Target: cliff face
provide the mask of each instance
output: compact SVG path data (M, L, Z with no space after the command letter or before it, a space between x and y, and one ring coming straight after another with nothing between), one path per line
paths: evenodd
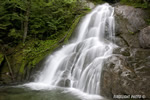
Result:
M145 11L139 8L135 8L130 6L119 5L115 7L116 30L116 35L114 40L115 42L119 47L114 50L113 56L109 58L105 61L102 73L101 82L101 94L106 97L114 99L113 98L114 95L144 95L147 97L145 98L150 98L150 87L149 89L150 81L150 31L150 25L149 27L145 20L149 18L149 14Z

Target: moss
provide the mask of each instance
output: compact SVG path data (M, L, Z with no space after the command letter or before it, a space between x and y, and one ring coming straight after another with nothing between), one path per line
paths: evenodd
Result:
M2 53L0 53L0 66L1 64L4 59L4 57Z
M24 74L24 69L26 62L24 60L21 65L20 70L19 69L20 74Z
M146 11L148 14L149 15L147 19L145 19L145 21L149 26L150 24L150 9L147 9Z
M134 35L135 33L128 29L129 34Z
M80 16L77 16L74 22L70 28L69 32L65 40L65 42L69 39L76 27L79 22L81 17L82 17L82 15L78 15Z
M149 26L150 24L150 19L147 19L147 22Z

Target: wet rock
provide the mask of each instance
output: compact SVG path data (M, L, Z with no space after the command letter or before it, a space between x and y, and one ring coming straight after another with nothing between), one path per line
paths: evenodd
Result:
M143 28L148 25L146 24L145 20L147 17L148 19L148 17L147 13L143 10L139 8L135 8L130 6L122 5L115 7L115 13L117 17L122 17L126 22L121 23L121 27L124 23L124 25L126 29L127 34L129 30L130 31L133 32L133 33L138 31L138 30ZM122 31L118 31L121 33L122 33ZM116 23L120 24L119 22ZM119 24L118 28L120 26ZM120 30L122 29L117 29Z
M70 85L70 81L71 80L67 79L66 78L65 87L69 87Z
M94 3L90 2L89 3L88 1L87 6L92 9L95 7Z
M150 48L150 26L147 27L141 30L139 37L140 45L142 48Z
M139 48L140 47L138 39L138 34L132 34L128 33L126 34L121 34L121 37L125 40L129 47L135 48Z
M114 36L116 37L113 37L113 42L117 45L121 47L128 47L129 45L124 39L118 36Z
M148 15L144 10L137 8L136 8L129 6L123 5L119 5L115 7L115 18L116 22L115 20L116 29L115 27L117 37L118 35L122 38L128 43L130 47L136 47L136 48L140 47L139 42L138 35L141 29L142 29L147 26L147 22L146 24L145 19L149 18L148 17Z
M81 0L81 2L85 4L85 6L90 7L88 8L93 9L95 6L95 4L87 0Z
M150 90L149 86L150 82L150 50L140 49L123 48L119 48L114 51L114 55L105 60L103 69L102 73L101 82L101 94L105 97L109 97L107 98L113 99L113 97L115 95L125 95L123 94L130 95L144 95L148 98L150 98ZM126 54L125 52L127 52L127 56ZM118 100L116 99L114 99L114 100ZM122 100L124 100L123 98Z
M113 50L113 54L119 54L125 56L130 56L131 55L130 52L130 48L128 47L121 47L123 48L119 47L117 48L116 48Z
M68 79L62 78L62 80L61 78L57 84L58 86L63 87L69 87L70 85L70 80Z
M57 84L57 86L64 87L65 87L65 82L66 82L64 78L63 78L59 80Z

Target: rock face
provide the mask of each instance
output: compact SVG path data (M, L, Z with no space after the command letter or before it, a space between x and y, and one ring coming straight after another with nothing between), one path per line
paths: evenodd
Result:
M82 0L80 1L86 5L84 6L90 7L88 8L93 9L95 7L94 3L91 2L87 0Z
M123 29L123 32L128 32L127 33L129 32L127 31L136 32L140 29L141 29L146 26L146 23L144 19L147 18L147 15L143 10L139 8L135 8L130 6L125 6L126 5L122 6L119 6L115 7L116 15L122 16L125 20L126 18L126 22L122 23L122 26L124 23L127 30L125 31Z
M148 17L148 14L144 11L138 8L130 7L132 6L128 6L122 5L124 6L116 6L115 9L115 14L116 24L115 22L116 28L116 35L124 39L129 46L132 47L140 47L138 38L140 30L147 26L146 21L145 23L145 19L149 18Z
M119 5L115 7L116 28L116 33L113 40L119 47L115 49L112 56L107 59L104 63L104 65L101 78L101 95L110 99L117 100L132 100L130 99L117 99L112 97L115 95L142 95L146 96L146 98L150 98L150 46L150 26L147 25L145 21L148 17L146 12L141 9L123 5ZM135 100L150 100L145 98L138 99Z
M143 48L150 48L150 26L147 27L142 30L141 31L139 37L140 42L140 46Z
M102 95L109 98L113 98L114 95L125 95L123 94L130 95L144 95L148 98L150 98L150 90L149 86L150 82L150 50L137 49L123 48L119 48L119 50L114 51L114 53L116 52L114 55L106 60L103 68L102 79L101 87L102 91L101 90ZM119 51L121 51L122 52L117 52Z

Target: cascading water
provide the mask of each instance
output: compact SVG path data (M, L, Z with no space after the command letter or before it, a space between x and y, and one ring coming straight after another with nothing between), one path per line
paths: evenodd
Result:
M114 18L113 14L115 9L108 4L104 4L96 7L91 13L86 16L85 17L81 24L77 33L77 37L73 40L73 42L64 46L59 50L54 53L54 54L49 56L46 61L45 64L43 71L37 76L34 83L41 84L51 85L56 86L61 86L79 89L80 90L86 93L91 94L100 94L100 85L101 71L103 66L103 62L107 57L111 55L113 48L113 43L111 43L111 39L113 34L114 34Z

